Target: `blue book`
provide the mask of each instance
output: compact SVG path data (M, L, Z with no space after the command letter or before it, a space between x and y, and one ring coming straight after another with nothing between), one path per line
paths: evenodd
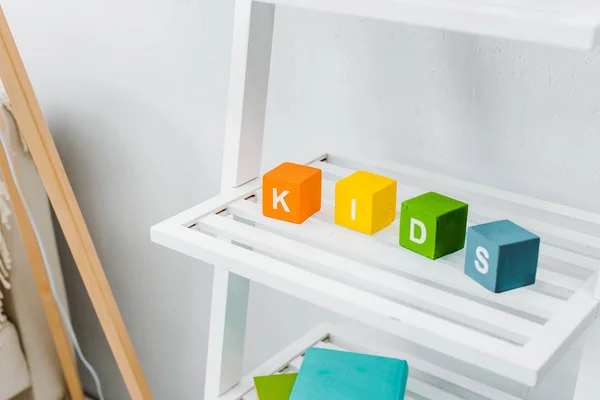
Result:
M403 360L339 351L311 348L306 353L289 400L403 400L405 393L408 376L408 363Z

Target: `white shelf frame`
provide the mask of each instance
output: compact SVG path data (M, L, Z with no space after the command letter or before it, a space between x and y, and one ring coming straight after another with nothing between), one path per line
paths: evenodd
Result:
M322 155L307 162L323 171L323 209L301 226L264 217L259 203L262 195L258 179L223 193L153 227L153 240L169 248L226 269L236 274L359 321L445 355L530 387L535 386L578 337L591 325L597 315L599 300L594 297L599 267L597 258L586 256L578 251L600 253L600 238L584 231L593 228L600 234L600 216L582 211L494 189L393 163L355 159L334 155ZM462 251L435 262L397 247L397 225L393 225L372 237L351 232L332 223L334 183L359 168L383 174L398 180L398 198L407 198L432 189L466 200L470 204L469 225L504 217L510 218L542 236L541 261L536 285L498 295L490 293L463 275L464 255Z
M479 34L495 35L501 37L588 49L600 43L598 7L544 7L539 0L527 0L534 8L513 7L514 0L499 0L484 2L472 0L269 0L262 2L250 0L236 0L234 29L222 180L222 194L153 228L153 237L174 233L191 239L189 226L200 216L216 212L235 198L242 199L249 193L258 190L261 158L274 21L276 5L286 5L359 16L370 17ZM207 400L216 399L245 383L242 373L249 282L247 278L230 272L238 270L231 259L216 259L209 256L204 259L215 264L205 394ZM595 400L600 398L600 382L593 373L600 370L600 323L596 319L589 331L596 333L588 338L574 400ZM532 356L516 374L523 372L523 376L513 376L517 381L535 383L538 378L530 373L549 361L535 357L537 353L545 355L545 346L556 345L540 340L529 352ZM596 299L600 299L600 277L597 282L589 282L589 287ZM187 254L185 241L169 247ZM561 332L565 326L555 326ZM198 258L210 255L202 253ZM555 358L563 351L554 353ZM507 369L505 375L512 375ZM579 5L588 0L580 0ZM509 399L505 396L498 399Z
M406 23L467 33L562 46L588 50L600 44L600 4L592 0L260 0L266 3L383 20Z

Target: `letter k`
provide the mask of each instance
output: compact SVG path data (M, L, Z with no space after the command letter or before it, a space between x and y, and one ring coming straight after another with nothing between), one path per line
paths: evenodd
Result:
M273 209L277 210L278 209L278 205L280 202L285 212L290 212L290 210L288 206L285 201L285 196L289 194L289 191L285 190L279 195L277 193L277 189L273 187Z

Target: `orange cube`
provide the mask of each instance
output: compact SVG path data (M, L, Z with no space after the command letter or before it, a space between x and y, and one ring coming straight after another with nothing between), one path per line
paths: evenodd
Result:
M303 165L285 162L267 173L263 176L263 215L268 217L299 224L303 222L321 209L322 173L320 169Z

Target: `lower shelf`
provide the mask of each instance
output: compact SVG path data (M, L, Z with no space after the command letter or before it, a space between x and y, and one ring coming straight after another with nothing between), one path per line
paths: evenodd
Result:
M458 373L437 366L415 356L381 346L376 343L368 344L337 326L325 324L313 330L292 344L259 367L243 379L238 385L215 400L258 400L254 387L253 377L273 374L298 372L303 361L303 355L308 348L314 347L356 352L405 359L409 364L409 377L407 388L406 400L464 400L476 398L480 400L523 400L491 386L479 382Z
M405 339L410 342L530 387L534 386L596 318L600 296L598 273L600 265L600 215L492 188L395 163L327 154L307 162L323 171L323 201L321 211L299 226L263 216L261 182L256 180L208 200L153 227L151 236L155 242L257 282ZM464 249L434 262L398 246L398 220L373 236L364 235L336 225L333 220L335 183L357 170L366 170L387 176L398 181L398 202L432 190L469 203L468 225L474 225L500 219L509 219L542 237L536 285L499 294L489 292L464 274Z

